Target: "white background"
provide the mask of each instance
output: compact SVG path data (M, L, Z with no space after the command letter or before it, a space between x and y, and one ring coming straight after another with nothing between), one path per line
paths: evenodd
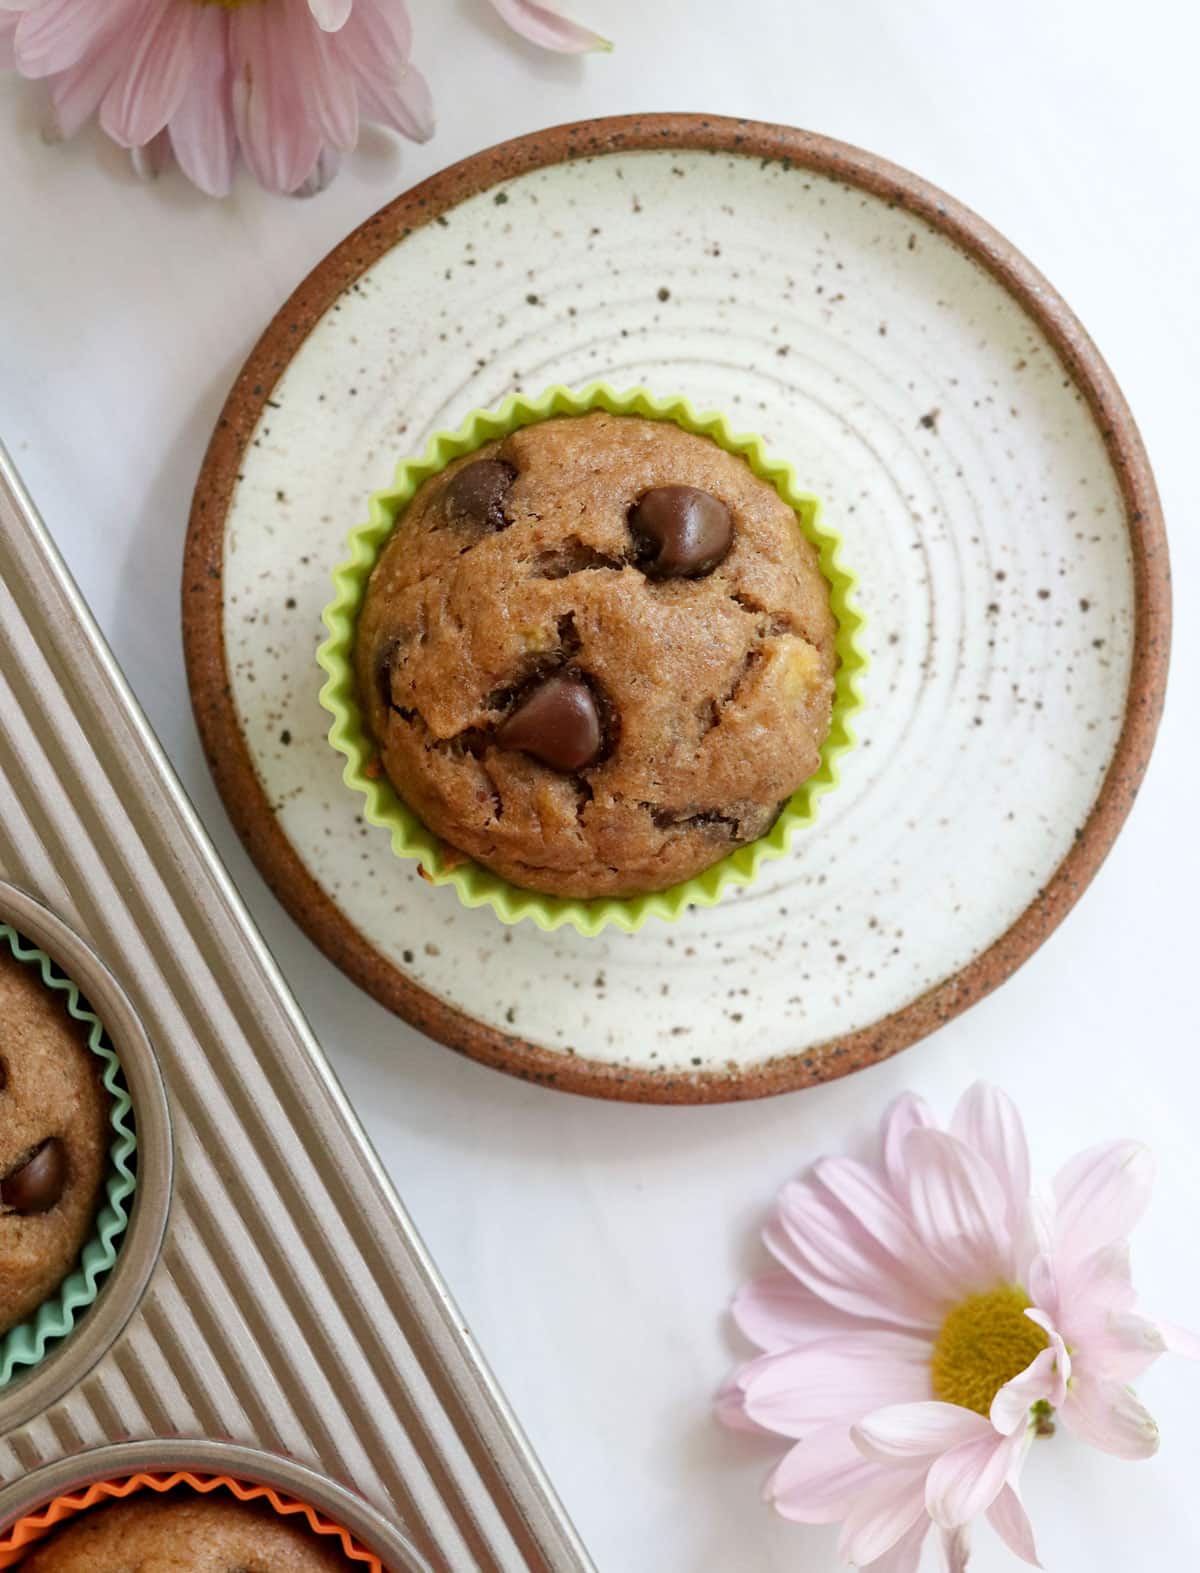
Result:
M36 90L0 81L0 430L603 1573L825 1573L836 1565L832 1534L775 1521L757 1494L776 1447L717 1429L707 1402L740 1347L724 1309L738 1281L765 1261L755 1236L775 1187L821 1151L862 1144L891 1095L910 1086L945 1108L978 1075L1002 1083L1022 1104L1042 1169L1103 1136L1142 1136L1159 1157L1157 1198L1136 1239L1135 1270L1149 1306L1200 1327L1197 940L1200 665L1200 480L1200 190L1195 72L1200 25L1178 0L1008 0L738 0L575 0L618 45L613 56L554 60L507 36L481 0L415 0L416 54L436 93L442 127L431 145L414 149L373 132L332 190L309 203L268 197L245 182L225 205L202 199L174 175L143 188L98 136L61 149L42 145ZM925 175L980 211L1041 266L1079 312L1122 382L1151 449L1171 531L1179 621L1167 715L1145 789L1116 850L1067 926L997 995L901 1058L839 1084L753 1106L665 1111L586 1102L514 1083L423 1040L356 991L299 936L237 846L206 773L190 715L180 649L176 583L190 492L220 400L262 326L301 277L343 234L408 184L487 144L543 125L591 115L672 107L755 116L809 127L863 145ZM1037 1446L1024 1479L1045 1565L1059 1573L1191 1567L1200 1553L1200 1368L1162 1361L1140 1386L1163 1431L1159 1457L1137 1465L1083 1452L1063 1436ZM1015 1566L985 1526L978 1535L978 1570Z

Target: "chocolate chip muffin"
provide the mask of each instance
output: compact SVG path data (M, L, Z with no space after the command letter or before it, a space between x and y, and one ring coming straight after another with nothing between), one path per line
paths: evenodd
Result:
M442 840L517 885L563 897L627 896L661 890L695 875L770 829L786 800L815 770L830 723L834 685L836 622L818 559L788 504L738 456L669 422L600 412L530 425L455 462L420 487L381 554L368 584L356 631L355 662L361 710L387 776L406 803Z
M282 1518L271 1508L179 1492L168 1498L152 1499L143 1493L135 1499L93 1509L70 1521L34 1549L20 1565L20 1573L178 1573L353 1573L355 1566L331 1543L327 1544L301 1524Z
M68 1015L60 995L44 987L35 969L14 959L0 947L0 1335L24 1321L53 1293L72 1270L90 1233L101 1200L110 1138L108 1095L102 1084L99 1062L88 1048L83 1027Z

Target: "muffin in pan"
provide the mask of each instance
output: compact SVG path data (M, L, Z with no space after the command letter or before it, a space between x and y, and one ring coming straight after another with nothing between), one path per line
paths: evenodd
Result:
M450 464L420 486L372 571L356 626L354 658L363 721L396 792L441 840L517 886L562 898L626 897L676 887L767 833L790 796L818 769L834 703L838 624L817 553L785 499L738 454L668 421L597 411L523 426Z
M183 1493L156 1499L145 1496L88 1510L56 1531L49 1539L34 1547L19 1565L22 1573L140 1573L351 1573L356 1565L304 1528L289 1522L262 1505Z
M109 1163L111 1099L102 1082L103 1064L89 1048L85 1026L68 1014L62 995L45 988L36 971L0 945L0 1337L24 1322L49 1300L76 1266L102 1205Z

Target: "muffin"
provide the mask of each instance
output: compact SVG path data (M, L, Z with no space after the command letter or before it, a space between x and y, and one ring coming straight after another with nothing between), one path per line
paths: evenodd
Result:
M167 1499L129 1501L86 1511L36 1547L20 1564L20 1573L202 1573L353 1573L354 1564L303 1528L287 1522L272 1510L226 1500L180 1494Z
M109 1098L102 1084L99 1063L87 1046L84 1029L67 1014L58 995L44 987L35 970L0 951L0 1336L27 1319L54 1292L73 1269L92 1228L102 1197L110 1143Z
M561 897L632 896L676 886L766 833L793 792L817 769L833 706L837 626L816 554L789 505L737 455L670 422L597 412L529 425L454 462L420 486L371 574L356 628L354 654L360 709L386 775L405 802L444 842L516 885Z

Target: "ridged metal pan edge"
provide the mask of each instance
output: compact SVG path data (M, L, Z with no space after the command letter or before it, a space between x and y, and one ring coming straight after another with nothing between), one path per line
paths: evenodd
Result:
M116 1340L68 1390L37 1415L25 1415L20 1383L0 1395L0 1487L81 1450L118 1441L215 1437L287 1457L355 1490L404 1532L435 1569L587 1571L590 1561L464 1326L439 1276L5 454L0 447L0 876L50 909L112 976L156 1053L171 1104L175 1181L164 1241L143 1296Z

